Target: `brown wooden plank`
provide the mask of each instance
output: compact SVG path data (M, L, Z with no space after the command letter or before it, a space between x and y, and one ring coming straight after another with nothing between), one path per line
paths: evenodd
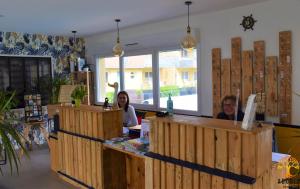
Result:
M241 39L240 37L236 37L231 39L231 50L232 54L231 65L231 93L233 94L237 94L237 90L241 91L242 87L241 78L241 54L242 44Z
M257 104L257 112L260 113L265 113L265 66L265 42L263 41L255 41L254 44L253 64L253 92L258 95L257 96L256 98Z
M200 188L208 189L212 188L212 175L202 172L200 174Z
M240 182L238 185L238 189L251 189L252 187L253 186L249 184L245 184Z
M242 54L242 96L242 106L245 107L246 107L247 102L248 98L253 92L252 90L253 86L253 74L252 76L253 70L253 51L243 51Z
M222 60L221 69L221 98L223 99L226 95L230 95L231 93L231 77L230 73L231 67L231 60L229 59L224 59Z
M170 131L171 135L170 137L171 153L171 157L178 159L180 158L180 132L179 125L175 123L172 123L170 126ZM177 189L181 189L182 187L182 169L180 166L176 165L175 168L175 188Z
M102 120L103 116L101 113L98 113L97 116L98 129L97 132L98 130L97 138L103 138L104 134L103 127L103 118Z
M196 157L196 163L200 165L203 165L203 152L204 154L203 147L204 139L203 132L203 128L199 127L196 127L196 154L195 159ZM196 188L200 188L201 184L200 177L200 172L198 171L194 171L193 180L193 187Z
M204 155L203 164L207 166L213 168L215 167L215 150L216 146L215 141L215 130L213 129L208 128L204 128ZM212 186L212 176L208 174L204 173L201 173L200 176L201 188L211 188Z
M277 116L278 114L278 102L277 83L277 57L273 56L271 57L267 57L266 62L266 69L265 67L266 73L266 114L269 116Z
M90 140L86 140L86 163L85 161L86 167L86 171L87 177L86 184L90 186L92 185L92 165L91 160L92 162L91 153L91 142Z
M175 168L174 164L168 163L166 163L166 188L175 188ZM171 127L170 123L166 123L165 126L165 133L164 131L165 137L164 136L165 142L165 156L171 157L171 143L170 145L171 139L171 134L170 127Z
M257 177L256 172L256 140L255 135L247 134L242 134L242 174L248 176L255 178Z
M153 185L154 181L153 176L154 178L153 173L154 175L153 170L153 159L151 158L146 157L145 160L145 189L153 189Z
M155 159L153 160L154 162L154 169L153 167L154 176L153 181L154 179L153 185L153 189L160 189L161 187L160 188L161 178L160 180L161 176L160 161Z
M226 171L227 169L228 160L227 143L228 142L227 131L217 130L215 131L216 141L216 158L215 167L222 170ZM222 189L224 185L224 179L221 177L216 176L212 176L212 188L217 189Z
M97 171L96 175L97 181L96 189L102 189L104 188L103 179L104 179L103 174L103 148L101 143L96 143L96 145L98 157L96 160L97 164Z
M228 132L228 171L238 174L241 174L241 146L242 148L241 139L241 135L240 133L232 132ZM225 189L237 189L238 185L239 184L235 181L227 179L225 179L224 186Z
M186 127L186 161L194 163L196 162L196 129L194 126L188 125ZM184 169L184 188L193 188L193 170L191 169Z
M90 186L96 187L97 185L97 177L96 179L97 173L97 166L96 168L97 164L96 159L100 157L98 156L100 155L96 154L97 150L96 147L96 143L95 141L91 141L91 169L92 185Z
M221 100L221 49L219 48L215 48L213 49L212 50L212 73L213 91L213 117L217 117L217 116L220 111L221 107L220 108Z
M291 31L283 31L279 33L279 90L278 88L279 94L279 106L280 122L282 123L291 124L291 117L292 89L292 35Z
M159 122L158 123L158 153L162 155L166 154L165 153L165 123L161 121ZM160 187L162 188L166 188L166 163L162 161L160 163L160 172L161 170L160 179Z
M257 178L257 179L255 183L254 182L252 189L262 189L263 188L262 183L262 178L264 177L261 177ZM272 184L271 182L270 184Z

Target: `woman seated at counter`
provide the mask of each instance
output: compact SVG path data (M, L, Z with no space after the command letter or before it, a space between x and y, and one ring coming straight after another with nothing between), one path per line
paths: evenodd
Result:
M135 113L135 110L133 106L129 105L129 97L127 92L125 91L120 91L117 96L118 104L119 108L122 108L123 110L123 125L124 127L128 127L138 125L138 122L137 117Z
M217 116L218 119L233 120L235 119L235 115L236 101L237 100L236 96L232 95L228 96L225 96L223 99L221 104L222 112L220 112ZM240 102L238 103L239 105L237 115L237 121L242 121L244 116L244 114L241 110Z

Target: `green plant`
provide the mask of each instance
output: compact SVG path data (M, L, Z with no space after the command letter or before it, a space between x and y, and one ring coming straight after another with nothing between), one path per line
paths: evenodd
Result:
M52 91L51 104L55 104L58 103L58 97L61 84L62 85L66 85L70 83L70 81L68 77L63 75L59 75L55 76L52 80Z
M20 162L19 156L17 154L16 150L12 141L15 141L17 145L21 147L21 149L26 153L24 154L28 155L26 149L25 149L21 140L21 135L14 126L15 125L20 121L15 119L14 118L10 113L11 107L13 107L15 102L14 101L15 92L11 93L3 92L5 91L0 91L0 154L3 154L4 149L8 160L10 167L12 173L13 167L14 164L18 173L18 169ZM2 173L1 166L0 168L0 172Z
M171 86L164 86L160 87L160 97L168 97L169 93L170 94L173 96L178 96L180 91L180 88L178 86L174 86L170 85Z
M73 91L71 95L72 99L77 100L75 99L80 99L82 101L85 96L87 93L86 88L85 90L85 86L81 85L79 86L77 86Z

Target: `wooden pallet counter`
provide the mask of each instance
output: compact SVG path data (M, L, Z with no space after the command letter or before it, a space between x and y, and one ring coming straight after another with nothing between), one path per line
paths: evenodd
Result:
M270 172L272 165L272 126L268 125L264 125L260 128L256 127L249 131L241 130L239 121L236 127L232 121L211 119L189 116L184 116L176 115L172 117L160 118L151 118L150 143L150 153L145 162L146 171L145 175L146 181L145 186L150 189L154 188L186 188L190 189L199 188L210 189L214 188L219 189L225 188L232 189L257 188L270 188ZM264 177L264 182L261 181Z
M103 149L103 141L114 137L118 137L122 135L122 111L118 110L104 111L101 107L82 105L78 108L70 106L63 106L57 107L59 111L59 116L60 128L57 135L57 141L53 140L51 144L51 153L55 153L57 156L51 154L51 160L58 165L52 166L59 174L61 178L62 178L68 182L81 188L93 188L97 189L108 188L106 185L113 181L104 182L105 171L109 170L111 168L105 169L104 168L105 157L109 157ZM55 141L58 146L55 146Z

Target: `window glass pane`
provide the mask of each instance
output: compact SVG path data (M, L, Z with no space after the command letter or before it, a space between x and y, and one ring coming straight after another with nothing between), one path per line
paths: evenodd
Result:
M132 103L145 104L153 104L153 93L152 70L152 55L150 54L146 54L148 55L144 55L132 56L124 57L124 86L130 97L130 102Z
M109 102L112 102L113 98L114 88L108 86L108 82L109 83L113 84L114 82L118 82L120 88L120 79L119 62L119 58L117 57L108 57L106 58L99 58L97 64L98 64L97 68L98 76L98 89L97 100L101 102L104 102L106 96L109 100Z
M164 51L159 52L159 77L160 103L160 107L165 108L167 103L168 94L171 94L173 102L174 109L197 111L197 78L195 78L195 74L197 71L197 57L196 50L186 54L182 53L182 50L176 50L172 51Z
M8 89L9 89L9 70L8 59L4 58L2 59L0 59L0 90L4 90L4 91Z

